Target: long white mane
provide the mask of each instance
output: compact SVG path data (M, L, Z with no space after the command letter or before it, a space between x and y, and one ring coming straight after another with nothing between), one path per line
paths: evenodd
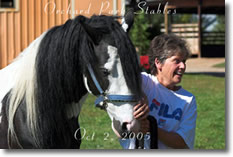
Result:
M11 90L12 90L10 97L9 110L7 114L9 123L8 126L8 140L10 135L12 140L12 138L17 139L14 129L14 125L13 123L15 114L18 107L24 97L25 96L27 115L27 120L28 128L29 126L32 130L32 134L34 133L36 126L36 114L35 110L36 108L34 88L36 87L36 83L35 81L36 77L35 72L35 61L36 57L39 47L41 41L46 33L46 32L39 37L35 40L9 65L5 68L1 70L0 71L0 88L1 86L0 95L0 108L2 108L2 101L5 95Z

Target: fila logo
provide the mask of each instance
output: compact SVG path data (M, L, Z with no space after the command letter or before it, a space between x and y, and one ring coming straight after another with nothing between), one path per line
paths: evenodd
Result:
M181 108L177 108L173 111L169 111L169 105L162 103L160 104L155 98L154 100L153 98L152 103L150 106L150 111L152 111L154 109L158 110L158 116L161 116L167 118L174 119L180 121L182 116L183 112Z

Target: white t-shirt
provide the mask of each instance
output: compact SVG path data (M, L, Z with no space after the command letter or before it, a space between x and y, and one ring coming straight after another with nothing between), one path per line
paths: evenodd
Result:
M181 87L178 91L172 91L160 84L155 76L143 72L141 75L142 77L142 88L148 99L150 111L150 115L156 118L158 125L158 127L170 132L175 132L179 134L184 140L187 146L191 149L193 149L194 145L195 132L197 112L196 111L196 102L195 98L192 94L185 90ZM119 140L122 147L126 149L130 148L134 148L134 143L131 138L131 140ZM158 141L158 149L169 149L169 147L164 144L160 141ZM144 142L145 144L148 140Z

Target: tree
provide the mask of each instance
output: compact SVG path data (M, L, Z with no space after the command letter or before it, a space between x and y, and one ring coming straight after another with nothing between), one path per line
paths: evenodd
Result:
M216 24L213 29L213 31L220 32L225 32L225 16L223 15L217 15L216 18Z
M143 55L147 54L149 48L150 42L149 38L148 40L149 33L147 31L149 27L149 24L148 19L147 19L145 14L135 14L135 17L133 26L130 32L130 36L132 41L136 48L139 55Z
M173 15L172 18L172 23L197 23L198 19L196 15L190 14L175 14L177 15Z
M147 31L149 32L149 39L150 41L153 40L154 37L159 35L162 34L161 29L162 29L162 25L160 24L164 23L164 15L162 14L151 14L153 15L148 15L148 19L149 19L150 26Z

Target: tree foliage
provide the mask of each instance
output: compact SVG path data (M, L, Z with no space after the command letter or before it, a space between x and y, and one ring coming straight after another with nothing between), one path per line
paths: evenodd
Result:
M213 29L213 31L220 32L225 32L225 16L223 15L217 15L216 18L216 22L217 22Z
M197 16L196 16L192 14L175 14L177 15L173 15L172 18L172 23L197 23L198 19Z
M145 14L135 14L135 17L133 26L130 32L130 36L132 41L136 48L139 55L143 55L147 54L149 48L150 42L149 38L148 40L149 33L147 31L149 27L149 23L147 18L146 18Z
M149 15L148 17L150 25L149 29L148 27L149 37L150 42L154 37L159 35L163 33L161 31L162 25L160 25L164 23L164 15L162 14L152 14L154 15Z

